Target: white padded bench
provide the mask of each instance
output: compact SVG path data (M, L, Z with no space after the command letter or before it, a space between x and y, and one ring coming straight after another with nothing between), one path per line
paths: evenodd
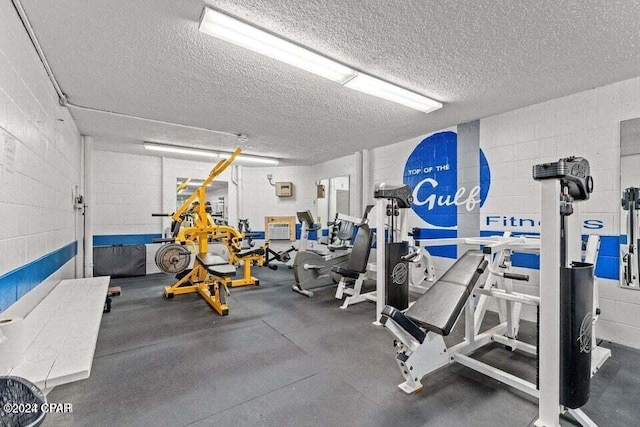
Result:
M54 286L24 317L25 350L23 362L12 370L9 374L26 378L45 391L49 391L55 386L88 378L90 373L110 278L106 277L63 280ZM19 313L19 308L11 306L2 316Z

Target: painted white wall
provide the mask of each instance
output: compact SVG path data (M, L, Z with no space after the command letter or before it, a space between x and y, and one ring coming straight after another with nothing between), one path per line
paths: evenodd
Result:
M95 204L94 217L94 235L144 234L161 232L161 219L157 217L151 217L152 213L162 212L161 198L162 182L161 176L162 170L161 158L155 157L96 150L94 154L94 198Z
M215 164L211 162L205 162L167 158L150 155L127 153L110 150L111 144L106 140L101 140L96 143L94 154L95 171L94 176L94 199L96 206L94 217L94 235L160 234L170 227L170 218L151 217L151 213L171 213L177 209L176 184L178 177L190 177L201 180L206 178ZM217 177L217 181L227 183L227 210L231 224L235 224L237 220L236 187L231 182L231 167ZM147 274L158 273L159 269L155 266L154 257L160 244L147 244ZM113 148L117 149L118 145L114 143Z
M561 157L573 154L585 157L590 161L595 184L595 190L589 201L581 203L582 218L600 218L604 223L604 229L584 232L606 235L620 235L620 160L619 121L640 117L640 78L625 81L564 97L481 120L480 132L481 144L491 168L492 176L490 198L481 210L482 216L490 213L522 215L539 219L539 186L531 178L531 166L546 161L554 161ZM602 314L597 331L599 337L640 348L640 295L635 291L619 288L618 281L598 279ZM519 285L520 290L535 294L540 290L536 272L532 272L534 279L528 286Z
M80 183L80 169L81 137L68 110L60 106L55 92L11 2L1 2L0 7L0 102L0 215L3 219L4 226L0 228L0 275L22 266L78 239L77 226L80 217L73 207L72 192ZM73 260L56 272L56 279L75 277L75 264Z
M357 206L357 183L361 178L356 168L356 162L355 155L351 155L314 165L309 169L314 182L318 182L324 179L328 179L336 177L348 176L350 187L350 214L355 215L360 214L361 207ZM322 222L326 223L325 219L323 217ZM327 217L327 220L332 219Z
M640 78L620 82L480 120L480 145L489 161L492 177L489 198L481 210L481 229L487 229L483 217L493 214L520 216L539 219L539 185L530 177L533 164L550 161L569 155L580 155L590 160L596 188L588 202L584 202L581 207L583 218L599 218L605 223L604 228L594 233L606 235L620 235L619 205L620 191L619 121L640 117ZM603 314L598 329L598 337L640 348L640 292L619 288L617 281L598 279ZM406 159L418 143L428 135L371 150L371 178L374 186L380 183L400 184ZM538 271L526 270L532 276L528 285L518 285L520 291L537 294L539 290ZM426 227L425 223L411 211L409 215L409 227L415 226ZM441 271L450 264L451 260L437 259L436 268ZM539 231L536 226L528 231ZM375 220L375 211L370 219ZM372 195L373 187L367 191Z
M252 231L265 231L265 216L296 216L296 212L300 210L310 210L315 213L315 202L316 192L315 181L311 173L312 166L284 166L280 167L242 167L242 192L240 214L242 218L248 218ZM268 173L273 175L272 182L292 182L294 187L293 197L278 197L275 193L275 187L270 185L267 178Z

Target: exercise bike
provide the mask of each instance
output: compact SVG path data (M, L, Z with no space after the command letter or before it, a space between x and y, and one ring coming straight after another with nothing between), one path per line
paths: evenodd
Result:
M363 217L354 217L337 213L335 222L328 224L337 228L335 236L331 238L329 244L337 239L340 243L328 245L326 251L309 248L309 232L320 230L320 225L315 222L310 211L301 211L297 212L298 219L302 225L300 246L294 260L293 264L295 283L292 287L292 290L308 297L313 297L313 289L334 285L340 280L340 275L330 271L335 266L344 266L348 263L351 250L348 244L354 235L355 227L366 224L368 214L373 206L366 207Z

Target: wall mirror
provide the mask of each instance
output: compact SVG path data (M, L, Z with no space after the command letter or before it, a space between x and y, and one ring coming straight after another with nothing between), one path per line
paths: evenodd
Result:
M640 118L621 121L620 128L620 187L621 191L620 228L620 285L625 288L640 290L640 181L640 133Z
M349 175L323 179L316 184L321 187L322 191L318 190L318 197L316 202L317 212L317 220L321 223L323 228L327 228L327 222L333 221L338 213L350 215L350 184Z
M207 201L211 203L212 210L211 214L214 219L228 222L228 182L214 181L207 187L206 197ZM176 197L177 207L181 206L204 181L201 179L190 179L187 177L178 177L176 181Z

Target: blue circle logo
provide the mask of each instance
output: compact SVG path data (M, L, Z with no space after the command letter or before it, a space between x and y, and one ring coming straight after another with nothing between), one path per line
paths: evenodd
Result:
M403 182L412 188L414 201L412 207L418 216L432 226L449 228L457 226L457 215L459 205L470 211L483 205L488 195L490 184L490 172L487 160L481 149L479 153L479 184L458 187L457 133L449 131L434 134L421 141L407 159L404 171Z

